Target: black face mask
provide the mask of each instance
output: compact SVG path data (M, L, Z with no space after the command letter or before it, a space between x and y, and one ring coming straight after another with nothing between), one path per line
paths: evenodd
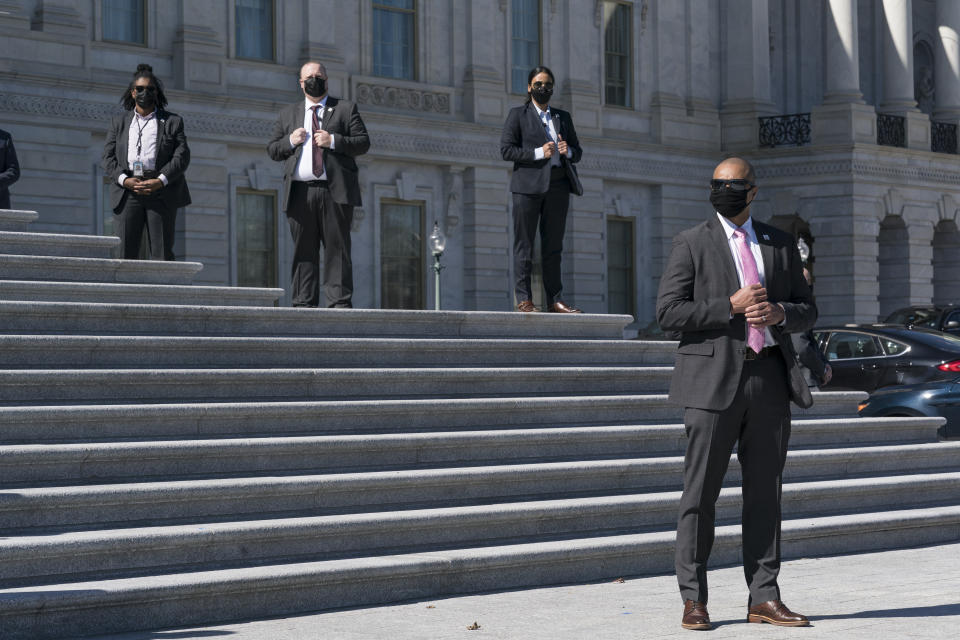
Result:
M326 92L326 80L315 76L305 79L303 84L305 93L310 97L319 98L323 96Z
M532 88L530 93L533 99L539 104L547 104L552 96L553 92L552 88L541 87L543 88Z
M148 86L146 87L135 87L135 101L137 105L143 109L150 109L156 104L156 88L152 86Z
M718 192L711 191L710 200L716 211L726 218L734 218L740 214L748 206L747 197L751 190L737 191L725 189Z

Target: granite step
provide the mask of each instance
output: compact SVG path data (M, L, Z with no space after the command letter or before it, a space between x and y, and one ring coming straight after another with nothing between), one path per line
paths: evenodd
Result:
M166 305L177 305L192 304L201 305L273 307L284 294L284 289L220 286L106 283L102 282L56 282L21 280L0 280L0 301L24 301L110 303Z
M334 559L363 555L407 553L459 547L540 542L574 536L595 536L673 529L681 492L667 491L658 493L622 495L416 510L106 530L44 536L28 536L0 540L0 588L127 576ZM960 496L960 472L784 484L783 491L784 520L841 513L907 509L956 504ZM735 523L739 517L742 503L738 486L723 489L717 502L717 524Z
M137 283L162 284L190 284L195 276L203 267L202 263L190 262L59 257L5 254L0 254L0 280L24 280Z
M665 456L652 458L603 460L347 473L183 480L76 486L11 488L0 491L0 519L6 535L83 529L182 523L199 518L208 521L337 514L550 499L681 489L683 456ZM909 469L911 474L960 471L960 442L952 442L791 451L785 465L784 482L794 482L897 475ZM740 482L739 466L732 455L725 483L733 487Z
M474 431L289 437L64 444L0 445L0 474L7 488L23 486L130 482L274 474L316 474L510 464L523 464L609 458L651 458L655 456L683 456L686 443L682 424L666 425L631 425ZM833 420L796 421L793 429L801 433L841 427ZM849 430L876 433L870 419L861 419L858 425L849 425ZM936 430L943 419L927 419L927 441L935 441ZM815 444L822 449L831 441L818 437ZM794 451L803 445L793 443ZM903 427L889 430L900 433Z
M471 338L592 339L621 339L624 327L633 320L631 316L596 314L566 314L494 312L357 309L252 308L238 307L146 304L33 302L0 301L0 324L4 333L106 335L312 337L353 337ZM135 266L193 264L144 261L113 261Z
M451 368L256 369L128 369L0 370L0 405L50 404L138 403L205 401L275 401L434 397L488 397L507 394L538 396L573 394L590 395L657 393L667 389L672 367L597 367Z
M49 233L40 233L5 231L0 230L0 254L9 254L35 256L79 257L92 258L113 258L120 245L119 238L112 236L101 236Z
M0 209L0 231L10 231L19 232L26 231L30 223L34 222L40 217L36 211L20 210Z
M659 424L681 420L681 411L663 394L582 396L578 394L559 397L524 397L505 395L499 398L375 400L344 401L136 404L123 404L5 407L0 412L0 444L59 443L198 438L202 439L247 437L397 433L546 426L570 426L626 424ZM815 392L815 405L805 410L793 408L794 417L824 419L815 437L849 438L867 428L866 441L889 441L897 437L897 430L885 435L888 423L893 431L914 423L925 425L909 435L911 440L928 440L943 419L849 418L867 394L860 392ZM804 430L795 426L792 442L804 437ZM833 416L846 416L834 427Z
M272 616L350 606L370 605L481 591L605 579L671 571L674 531L654 532L384 556L356 558L25 587L0 590L0 627L6 630L6 640L42 640L70 635L114 632ZM782 534L784 558L811 556L919 545L956 539L960 526L960 506L948 506L835 516L804 518L784 522ZM730 525L718 527L711 560L718 565L739 561L740 525Z
M4 369L99 368L152 368L379 367L451 367L636 366L647 365L672 366L675 348L669 343L645 343L640 341L586 340L479 339L363 338L159 337L141 336L88 336L0 335L0 350L4 355Z

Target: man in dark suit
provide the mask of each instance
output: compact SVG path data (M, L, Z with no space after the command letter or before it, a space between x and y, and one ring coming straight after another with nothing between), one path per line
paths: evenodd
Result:
M121 100L126 113L114 118L110 126L103 152L102 167L110 183L110 204L116 216L118 234L121 239L123 259L135 259L139 257L142 233L146 224L151 259L174 260L173 248L177 209L189 205L191 200L185 177L190 158L182 117L165 110L167 102L160 80L153 74L150 65L140 64Z
M562 299L561 262L562 246L571 192L582 196L582 189L574 165L583 155L570 114L563 110L548 106L554 87L554 76L548 68L539 66L531 71L528 78L528 99L525 104L511 109L503 128L501 139L501 153L504 160L514 162L510 188L513 195L515 297L518 310L524 312L538 311L532 301L531 281L532 253L538 226L540 231L543 280L548 312L581 313L578 309L564 303Z
M809 407L810 395L800 373L787 334L804 331L813 326L817 313L793 236L750 218L750 205L758 190L752 166L745 159L731 158L718 164L711 182L711 202L716 212L702 223L677 235L660 281L656 314L662 329L681 333L669 398L684 407L684 420L688 438L684 468L684 488L679 511L676 548L676 570L684 607L682 626L689 629L709 629L707 563L713 542L715 506L735 441L742 479L742 521L744 570L749 591L748 621L805 627L808 619L792 612L781 602L777 579L780 566L780 492L790 430L790 400Z
M9 187L15 183L20 177L20 169L13 142L12 137L8 132L0 129L0 209L11 209Z
M305 98L281 110L267 149L272 160L283 162L284 176L282 206L287 216L294 242L294 254L292 268L292 306L315 307L319 306L319 252L322 243L324 251L323 281L326 307L351 308L353 286L350 230L354 207L362 205L356 158L369 150L369 137L355 103L328 96L326 70L321 63L309 62L301 67L299 83Z

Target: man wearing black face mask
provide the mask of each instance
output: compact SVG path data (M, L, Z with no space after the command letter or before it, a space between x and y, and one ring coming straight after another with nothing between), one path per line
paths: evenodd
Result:
M583 192L574 164L580 160L582 153L570 113L548 105L554 90L554 76L548 68L540 66L531 70L528 79L529 98L524 105L511 109L502 131L501 150L503 159L514 163L510 187L513 198L515 301L520 312L538 311L532 302L531 279L533 246L539 224L544 287L548 312L581 313L562 300L561 263L562 245L571 192L581 196Z
M676 548L676 570L684 606L681 624L686 629L709 629L707 567L714 536L715 507L734 443L742 471L742 538L744 570L748 588L747 620L785 626L807 626L807 618L789 610L781 601L777 580L780 564L780 488L790 431L790 400L805 408L813 402L795 357L789 334L810 329L818 317L793 236L750 218L750 206L758 191L752 165L742 158L730 158L717 165L709 190L714 211L705 222L676 236L660 282L656 316L662 329L681 334L670 392L671 400L684 407L684 421L688 438L684 468L684 488L679 507Z
M121 100L126 113L113 119L103 151L102 166L111 183L111 205L116 217L118 235L121 239L122 257L126 259L138 259L143 230L146 225L151 259L172 260L177 208L188 206L191 200L185 177L190 158L182 117L165 110L167 102L162 85L148 64L140 64Z
M308 62L301 67L299 83L305 98L281 110L267 149L270 158L284 163L284 180L282 200L294 242L294 254L292 268L292 306L315 307L319 306L319 252L322 243L324 251L323 281L325 297L324 306L335 308L352 308L353 281L350 231L354 207L362 204L355 157L367 152L370 140L355 103L327 96L327 75L322 63Z

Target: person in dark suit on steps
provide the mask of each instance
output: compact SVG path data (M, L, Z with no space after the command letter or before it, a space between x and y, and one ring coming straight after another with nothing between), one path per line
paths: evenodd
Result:
M547 67L537 66L528 75L528 99L525 104L511 109L504 125L500 142L502 158L514 163L510 187L513 199L515 301L520 312L538 311L532 301L531 280L533 248L538 227L540 233L543 277L547 311L561 313L581 313L578 309L564 303L562 299L561 262L562 246L571 192L581 196L583 192L574 164L580 160L582 152L570 114L566 111L548 106L554 90L554 75Z
M309 62L301 67L299 81L305 98L281 110L267 149L269 157L283 163L284 179L281 206L286 213L294 243L292 271L292 306L315 307L319 306L319 252L322 243L324 251L323 281L326 307L351 308L353 287L351 245L351 226L354 207L362 205L356 157L367 152L370 145L368 134L355 103L327 95L327 71L321 63Z
M681 332L669 398L684 408L684 421L688 439L684 464L684 486L679 509L676 545L676 572L684 605L681 626L688 629L709 629L711 625L707 611L707 564L714 538L715 505L735 442L742 477L742 553L748 591L747 620L785 626L807 626L807 618L789 610L781 600L777 579L780 566L781 484L791 426L790 399L805 407L813 403L787 335L812 328L817 316L794 238L790 234L752 219L749 208L758 191L753 167L742 158L730 158L717 165L709 187L714 212L706 221L677 235L661 277L656 308L659 325L666 331Z
M4 130L0 130L0 209L11 209L11 204L9 187L19 179L20 175L20 170L18 161L13 142L12 136Z
M118 234L121 239L122 257L126 259L138 259L143 228L146 224L151 260L174 260L173 249L177 209L189 205L191 200L185 177L190 158L190 152L185 137L183 120L179 115L166 111L167 100L161 82L153 73L150 65L140 64L121 100L126 113L114 118L109 128L102 159L102 167L110 182L110 202L116 217Z

